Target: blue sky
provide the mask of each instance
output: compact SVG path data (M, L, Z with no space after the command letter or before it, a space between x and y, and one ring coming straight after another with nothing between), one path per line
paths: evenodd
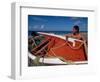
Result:
M80 31L87 31L88 25L88 18L86 17L76 17L62 16L47 16L33 15L28 15L28 30L31 31L71 31L74 25L78 25L80 27Z

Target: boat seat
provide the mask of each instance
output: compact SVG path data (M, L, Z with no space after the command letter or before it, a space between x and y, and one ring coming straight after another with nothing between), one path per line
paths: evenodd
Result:
M35 55L39 54L41 52L46 48L48 43L49 43L50 39L49 37L48 39L47 39L43 41L42 42L42 43L31 50L31 54L32 53Z
M40 52L44 50L46 51L46 52L50 50L50 48L52 48L54 44L54 39L52 39L44 46L42 47L44 48L42 48L35 53L36 54L42 53Z

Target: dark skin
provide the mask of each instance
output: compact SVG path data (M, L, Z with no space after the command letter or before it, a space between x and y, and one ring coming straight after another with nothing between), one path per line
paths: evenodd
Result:
M84 40L82 36L81 35L78 30L73 27L72 32L72 34L69 34L65 35L66 37L67 40L69 36L70 37L81 40Z
M79 31L79 28L78 30L73 27L72 32L72 34L67 34L65 35L66 39L67 42L69 37L74 38L80 40L82 41L80 42L83 42L86 48L87 46L87 42L81 35Z
M75 28L74 27L72 31L73 35L75 35L79 34Z

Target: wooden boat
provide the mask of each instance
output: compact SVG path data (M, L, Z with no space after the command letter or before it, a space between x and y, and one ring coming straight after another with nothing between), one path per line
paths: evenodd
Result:
M67 41L66 39L67 38L59 35L58 35L46 33L39 32L40 35L44 36L45 39L41 41L41 43L37 46L32 49L31 50L30 52L35 56L39 56L45 61L46 59L50 60L50 58L54 58L54 59L58 58L59 60L63 62L70 62L68 61L73 62L84 62L82 61L86 62L87 60L87 51L86 47L87 49L85 42L83 41L71 38L70 37ZM63 64L64 64L66 63L62 63ZM61 65L61 63L60 61L60 63ZM41 61L42 63L42 60Z

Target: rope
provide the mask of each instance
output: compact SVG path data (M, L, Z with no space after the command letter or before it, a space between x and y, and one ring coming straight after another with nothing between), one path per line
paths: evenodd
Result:
M77 47L73 48L75 47L72 47L68 42L66 43L65 43L57 47L51 48L50 50L53 54L53 55L61 60L62 60L68 64L75 64L73 61L64 59L63 57L60 57L55 54L53 50L61 47L67 44L68 44L68 45L70 48L76 50L74 49L79 49L82 45L86 45L85 44L84 42L80 42L82 43Z

